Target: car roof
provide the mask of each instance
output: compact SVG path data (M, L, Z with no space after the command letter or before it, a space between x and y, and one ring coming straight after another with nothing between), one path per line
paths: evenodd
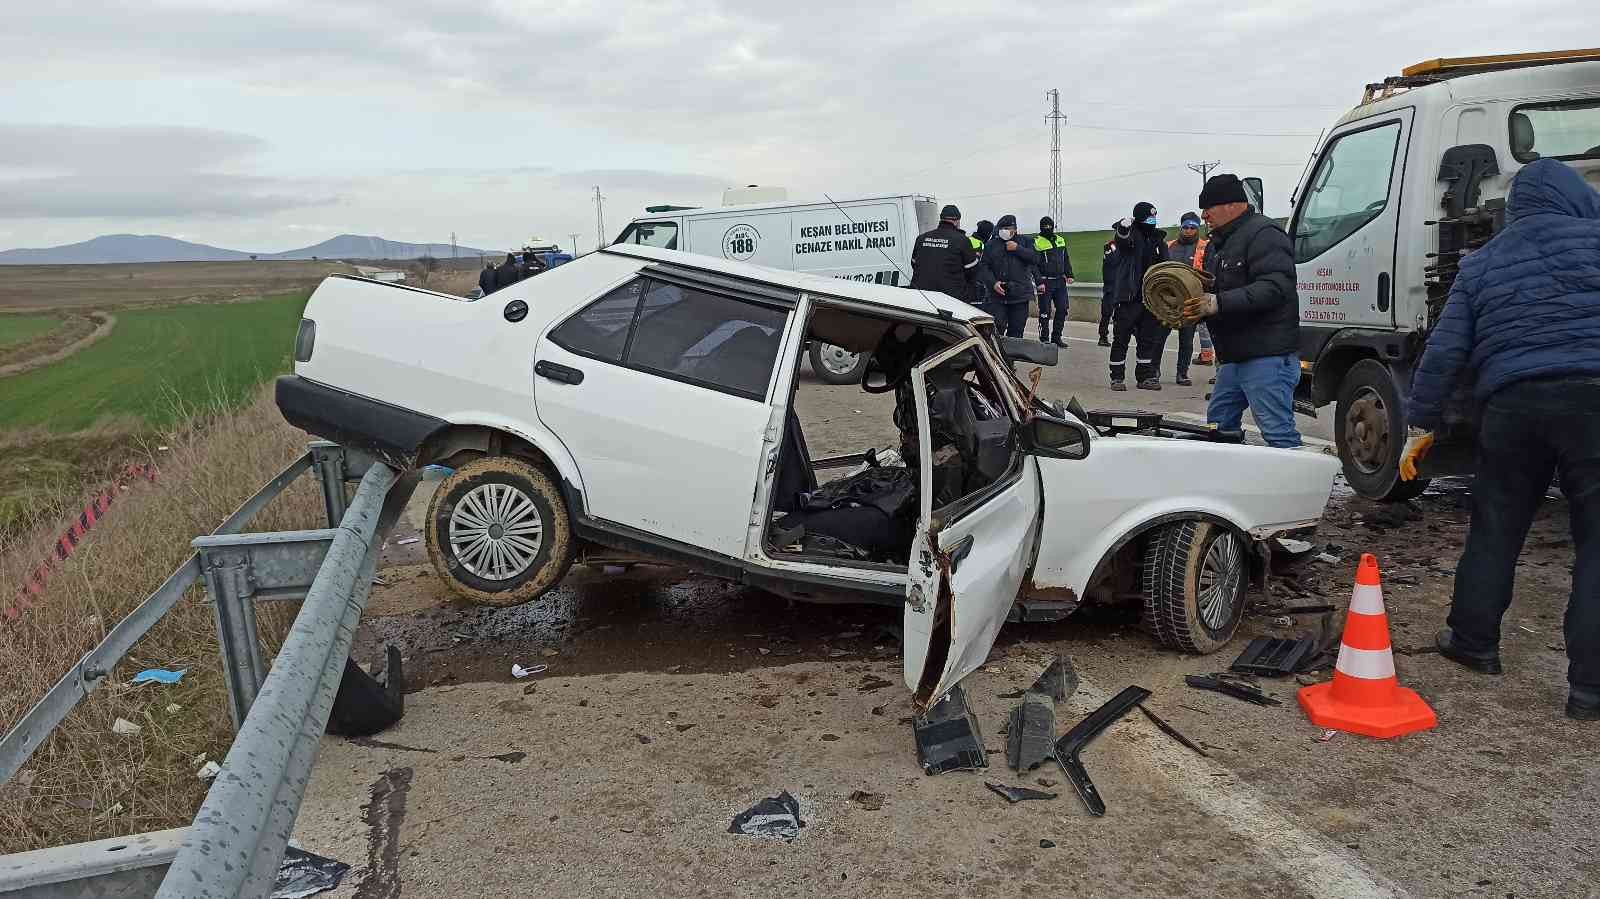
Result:
M923 315L934 314L964 322L988 321L991 317L981 309L937 291L917 290L778 269L704 255L631 244L604 247L600 252L609 255L624 256L671 264L765 283L794 290L840 298Z

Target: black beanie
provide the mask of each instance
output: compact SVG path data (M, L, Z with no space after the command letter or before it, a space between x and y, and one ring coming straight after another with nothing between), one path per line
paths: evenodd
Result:
M961 214L959 208L952 204L950 205L945 205L941 211L940 215L941 219L949 219L956 220L961 218Z
M1141 223L1147 218L1157 213L1156 207L1152 203L1141 201L1134 206L1132 216L1135 223Z
M1248 199L1243 184L1235 174L1221 174L1210 177L1205 183L1198 199L1198 205L1203 209L1231 203L1247 203Z
M980 241L987 241L992 234L994 227L993 223L987 220L980 220L977 225L973 233Z
M996 224L997 229L1013 228L1014 230L1017 226L1017 221L1014 215L1008 214L1001 217Z
M1049 216L1045 216L1040 219L1039 226L1041 232L1043 231L1052 230L1055 226L1053 219Z

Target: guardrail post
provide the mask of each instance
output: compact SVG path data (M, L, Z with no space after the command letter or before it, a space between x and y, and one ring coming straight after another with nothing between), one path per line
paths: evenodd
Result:
M324 441L316 441L309 445L314 467L318 475L323 495L329 528L338 527L348 507L348 501L345 484L349 476L346 450L337 444Z
M253 596L253 577L248 556L201 547L198 550L208 595L212 602L223 671L230 701L230 711L236 732L244 720L266 677L266 668L261 656Z

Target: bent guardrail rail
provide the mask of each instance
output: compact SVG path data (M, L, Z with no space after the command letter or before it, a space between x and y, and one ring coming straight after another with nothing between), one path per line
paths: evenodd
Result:
M224 897L268 895L286 848L362 610L366 603L383 540L415 483L362 454L320 441L249 499L211 535L194 540L196 552L59 681L0 742L0 784L8 780L76 704L107 679L114 666L194 584L204 582L215 609L221 657L237 734L192 826L0 857L0 894L33 897L99 896ZM242 534L238 531L298 476L316 470L332 527L320 530ZM303 604L269 672L261 658L255 625L254 602L302 597ZM361 484L347 504L344 483L359 475Z

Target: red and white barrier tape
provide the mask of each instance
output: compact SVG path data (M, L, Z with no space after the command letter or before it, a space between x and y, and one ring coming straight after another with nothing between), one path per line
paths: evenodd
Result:
M86 505L78 517L56 542L53 554L38 564L32 571L10 607L0 613L6 621L15 621L32 606L35 600L43 591L55 568L71 555L89 531L104 515L115 500L119 490L124 489L129 482L142 478L154 482L157 474L156 467L148 464L128 465L121 476Z

